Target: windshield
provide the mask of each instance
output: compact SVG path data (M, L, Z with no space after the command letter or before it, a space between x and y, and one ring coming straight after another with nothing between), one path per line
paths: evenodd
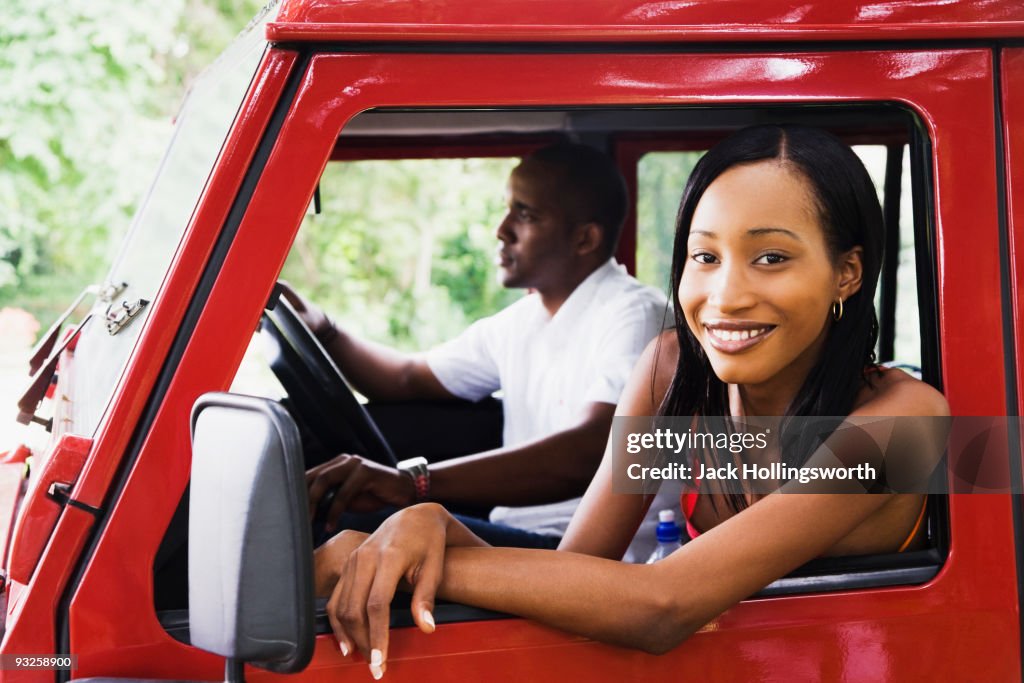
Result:
M172 139L157 170L155 178L133 219L131 228L107 277L108 284L128 286L110 302L98 302L92 312L94 317L84 328L77 347L72 381L75 397L71 407L74 432L87 436L94 433L143 326L237 112L266 48L264 26L277 12L276 4L268 7L210 68L195 81L178 114ZM151 302L132 323L113 336L106 329L105 318L108 305L120 307L123 301L133 303L141 299Z

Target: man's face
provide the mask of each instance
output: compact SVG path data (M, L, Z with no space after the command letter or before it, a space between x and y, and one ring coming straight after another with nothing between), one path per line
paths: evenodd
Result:
M545 164L528 159L515 169L510 176L507 189L508 211L498 227L496 235L500 242L496 262L500 269L499 277L503 286L513 288L533 288L542 290L560 282L569 272L569 266L576 257L573 238L574 231L567 214L558 201L559 194L556 173Z

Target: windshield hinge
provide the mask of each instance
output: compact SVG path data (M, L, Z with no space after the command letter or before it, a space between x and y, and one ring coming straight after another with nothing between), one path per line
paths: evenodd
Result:
M100 301L107 303L111 302L123 292L128 287L128 283L124 282L115 283L111 282L106 282L99 289L97 294Z
M130 303L126 300L121 303L120 307L112 307L108 308L106 318L106 325L108 333L112 336L117 334L129 324L150 302L144 299L139 299L134 302Z

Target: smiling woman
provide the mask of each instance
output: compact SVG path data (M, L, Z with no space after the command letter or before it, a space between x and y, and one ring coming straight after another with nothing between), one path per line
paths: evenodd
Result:
M880 416L949 414L946 400L937 391L899 371L873 372L877 329L873 295L880 269L883 227L881 211L866 170L850 149L830 134L800 126L761 126L742 130L712 149L695 167L682 196L673 257L675 328L649 345L619 403L617 415L740 416ZM810 560L824 555L893 552L914 541L924 496L907 494L753 495L706 487L697 505L685 506L704 533L656 566L633 566L617 562L646 510L635 497L613 491L611 445L557 552L487 548L437 504L416 505L393 516L371 537L345 532L317 553L317 589L331 596L327 611L343 652L357 647L368 659L375 678L386 668L388 605L401 579L413 589L413 617L423 631L432 632L434 596L521 615L604 641L663 653L735 603ZM719 455L712 449L692 456L711 465ZM920 447L941 451L927 434ZM797 464L806 463L814 454L808 451Z

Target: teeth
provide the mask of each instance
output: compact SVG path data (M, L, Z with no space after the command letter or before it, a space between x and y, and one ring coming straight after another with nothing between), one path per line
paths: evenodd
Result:
M759 336L769 331L770 328L762 328L746 330L727 330L715 328L708 328L711 333L720 340L727 341L742 341L751 339Z

